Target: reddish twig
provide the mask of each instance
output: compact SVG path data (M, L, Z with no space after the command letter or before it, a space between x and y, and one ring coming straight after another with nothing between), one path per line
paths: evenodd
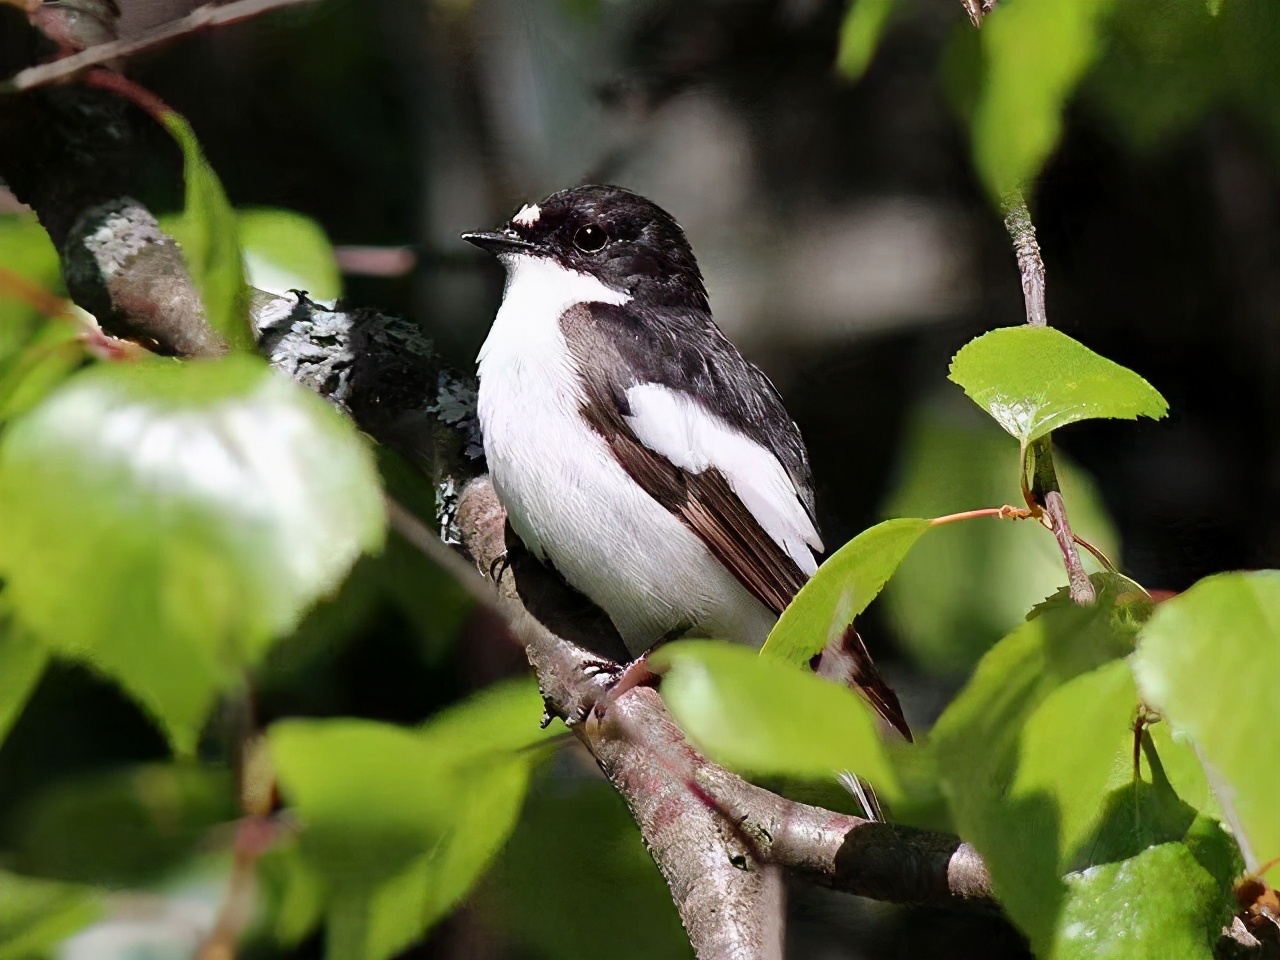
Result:
M995 517L1001 519L1023 520L1033 518L1035 514L1032 510L1025 508L1019 508L1007 504L1000 507L992 508L984 508L961 512L931 519L930 526L938 526L973 519L987 517Z
M212 3L199 7L186 16L164 23L136 37L97 44L71 56L22 70L8 81L0 85L0 92L27 90L71 77L87 69L148 50L180 37L202 30L223 26L251 18L274 9L309 2L313 0L237 0L226 4Z

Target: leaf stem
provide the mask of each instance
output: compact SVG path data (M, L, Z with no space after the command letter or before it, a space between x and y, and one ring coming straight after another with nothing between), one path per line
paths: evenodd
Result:
M961 512L930 519L930 526L938 526L966 520L984 517L992 517L1015 520L1030 519L1035 516L1031 509L1015 507L1007 504L999 507L984 508Z
M1094 545L1084 538L1072 532L1073 543L1087 550L1109 573L1119 573L1117 567L1101 549Z

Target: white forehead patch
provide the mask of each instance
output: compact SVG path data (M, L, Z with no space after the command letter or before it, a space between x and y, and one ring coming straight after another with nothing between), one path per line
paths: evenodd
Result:
M539 219L541 214L540 207L536 204L527 204L512 218L512 222L528 228L534 226Z

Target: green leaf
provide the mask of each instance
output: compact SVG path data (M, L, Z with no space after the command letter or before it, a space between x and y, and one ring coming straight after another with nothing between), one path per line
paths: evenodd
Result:
M930 738L957 830L983 854L1000 900L1040 953L1051 939L1057 911L1066 893L1061 878L1098 822L1101 802L1114 773L1124 774L1123 759L1131 754L1130 724L1137 701L1127 665L1120 660L1131 651L1135 631L1151 610L1150 600L1122 578L1101 573L1093 578L1100 599L1091 607L1075 606L1063 591L1037 608L1025 625L999 642L980 662L973 677L940 718Z
M279 945L293 947L318 927L323 918L325 890L319 876L303 856L298 841L283 838L258 860L256 873L260 883L270 935Z
M1250 134L1270 144L1273 158L1280 145L1280 118L1273 106L1280 101L1280 74L1274 68L1275 51L1280 43L1280 19L1273 4L1252 2L1219 3L1215 0L1165 0L1157 5L1141 0L1121 0L1108 24L1107 51L1081 89L1094 113L1108 122L1112 136L1135 151L1149 156L1179 136L1185 136L1215 110L1227 110L1240 122L1252 123Z
M1160 711L1172 727L1190 737L1226 789L1227 797L1219 797L1225 811L1234 808L1241 846L1251 866L1280 856L1280 781L1273 760L1280 752L1280 570L1212 576L1160 606L1142 633L1134 670L1145 701ZM1265 875L1273 885L1280 885L1280 863Z
M870 707L853 691L788 664L760 658L750 649L716 641L680 641L664 645L650 657L651 666L664 672L660 689L665 702L687 735L714 760L745 774L827 778L848 769L869 780L889 803L901 794Z
M42 674L48 659L47 652L30 632L15 623L4 608L4 595L0 593L0 746L16 721Z
M333 300L341 296L341 279L332 247L322 228L314 221L296 212L282 209L259 208L238 211L238 226L248 280L253 287L282 295L293 289L305 290L314 300Z
M534 682L503 683L448 711L417 732L364 720L284 721L270 728L270 743L281 787L305 824L300 844L304 877L315 876L324 890L330 957L386 958L400 951L453 909L470 891L515 826L537 754L529 749L551 736L539 728L542 705Z
M1198 814L1177 796L1156 768L1151 783L1132 779L1106 796L1100 822L1090 840L1078 851L1076 869L1064 876L1066 895L1056 922L1050 956L1070 960L1184 957L1211 958L1221 930L1234 912L1233 882L1241 868L1238 850L1216 821Z
M29 960L33 957L47 955L50 949L95 920L103 913L94 892L79 887L21 876L0 870L0 960Z
M86 360L86 352L73 325L65 322L48 322L39 327L26 347L14 355L0 362L0 422L7 421L30 409L42 400Z
M837 70L848 79L857 79L864 73L876 50L884 30L897 4L897 0L855 0L845 15L841 28L836 61Z
M979 33L985 68L971 124L975 164L991 196L997 203L1035 177L1061 136L1063 108L1098 51L1100 30L1113 6L1112 0L1016 0L1001 4L986 17Z
M1130 859L1100 864L1066 878L1068 894L1050 955L1058 960L1209 960L1215 956L1213 946L1223 922L1218 885L1184 843L1170 842L1150 847Z
M228 771L186 764L156 763L120 769L90 772L62 779L27 799L13 814L11 865L27 874L115 888L148 885L189 864L191 858L208 840L212 828L238 817L234 786Z
M47 234L34 215L0 215L0 365L25 345L44 316L21 295L17 285L24 284L51 293L62 290L59 256Z
M248 317L248 291L245 283L236 216L215 173L204 156L194 132L184 118L175 112L167 110L160 119L181 148L184 159L185 198L183 214L167 226L179 244L205 308L206 318L233 349L253 351L255 343Z
M1024 620L1027 598L1050 594L1063 580L1063 558L1052 535L1037 523L983 519L950 524L930 535L909 553L885 588L883 601L898 636L916 661L932 672L966 674L986 649ZM894 470L901 478L882 511L887 516L938 516L977 506L1021 503L1018 450L989 418L952 390L915 410L906 433L903 462ZM1118 562L1118 539L1089 475L1055 449L1055 465L1070 511L1073 529Z
M1066 424L1093 418L1136 419L1139 415L1159 419L1167 413L1168 405L1162 396L1138 374L1102 357L1060 331L1046 327L1021 326L996 329L967 343L952 359L949 378L1024 446Z
M782 613L760 652L763 657L785 660L797 664L805 664L824 649L830 637L842 630L872 602L915 542L930 526L929 519L901 518L885 521L864 531L828 558Z
M218 362L156 361L103 366L81 373L10 427L0 443L0 569L12 609L53 651L84 659L116 680L155 715L180 753L189 753L216 692L237 680L241 668L256 663L274 638L293 629L309 606L337 587L361 551L379 547L384 509L369 450L350 424L323 402L252 357L234 357Z

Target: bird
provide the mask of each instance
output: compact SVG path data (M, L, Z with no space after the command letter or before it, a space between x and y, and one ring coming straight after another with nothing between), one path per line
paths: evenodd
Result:
M464 233L462 239L496 256L507 272L503 300L478 354L477 412L490 479L512 529L528 550L609 615L632 658L641 658L659 642L678 635L703 636L761 646L785 607L816 570L823 547L816 522L814 487L807 449L777 390L762 371L744 358L713 320L705 284L690 243L675 218L649 199L619 186L590 184L566 189L524 206L498 230ZM858 662L848 675L877 711L910 739L897 698L880 677L855 631L844 631Z

